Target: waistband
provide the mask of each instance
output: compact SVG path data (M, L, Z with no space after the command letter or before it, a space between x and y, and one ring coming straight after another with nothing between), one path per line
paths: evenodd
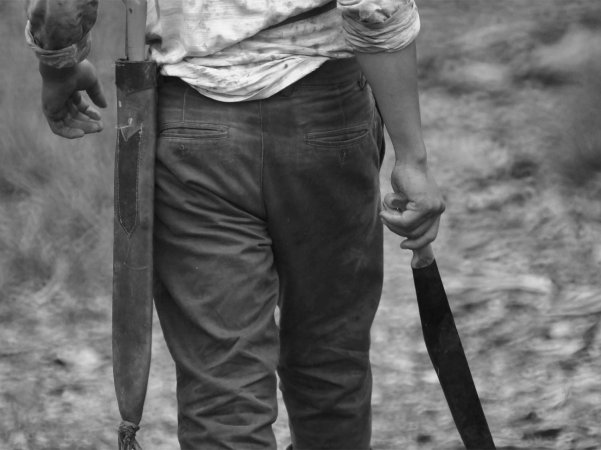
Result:
M288 94L297 87L306 86L304 87L319 86L329 86L342 85L353 81L365 82L359 65L356 58L347 58L343 59L330 59L323 64L314 71L274 95ZM184 81L177 77L161 76L159 80L159 86L162 84L169 84L173 83L187 85Z
M343 84L347 82L356 80L362 73L359 64L355 58L350 58L346 59L332 59L327 61L316 70L297 81L295 85L311 86L332 85Z

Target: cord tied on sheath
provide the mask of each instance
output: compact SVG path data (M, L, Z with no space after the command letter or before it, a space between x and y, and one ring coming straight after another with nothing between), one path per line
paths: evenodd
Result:
M131 422L126 421L122 421L119 426L118 433L118 440L119 450L142 450L141 446L137 442L135 438L135 433L139 430L139 426Z

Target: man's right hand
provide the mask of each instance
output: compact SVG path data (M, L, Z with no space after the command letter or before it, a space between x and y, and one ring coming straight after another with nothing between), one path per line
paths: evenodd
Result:
M89 61L85 60L72 67L58 69L40 63L39 69L43 79L42 92L42 108L51 129L56 134L66 138L73 139L82 137L86 134L100 132L103 128L100 112L83 98L80 91L86 91L91 101L99 107L103 108L107 105L105 97L94 67Z
M394 192L386 195L383 202L383 210L381 214L382 221L390 230L406 239L401 244L402 249L418 250L430 244L437 237L440 218L445 209L444 199L433 177L429 173L426 163L418 164L401 163L397 162L392 170L391 179Z

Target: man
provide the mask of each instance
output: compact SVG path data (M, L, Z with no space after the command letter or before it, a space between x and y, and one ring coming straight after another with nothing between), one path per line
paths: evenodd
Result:
M183 449L275 449L272 427L277 415L276 368L290 419L292 445L295 450L318 449L366 450L370 447L371 429L369 335L382 287L382 222L405 239L402 248L419 249L435 239L444 205L438 187L429 173L421 130L417 85L415 39L420 25L414 0L338 0L337 4L321 0L150 0L146 32L151 56L161 67L156 168L155 237L157 280L155 303L169 349L176 364L180 444ZM72 139L102 130L100 114L79 93L84 90L98 107L106 103L92 64L86 60L97 7L95 0L28 0L27 37L40 60L43 110L54 133ZM393 194L387 196L381 211L378 171L383 153L382 116L397 154L392 174ZM275 305L280 306L280 323L274 321Z

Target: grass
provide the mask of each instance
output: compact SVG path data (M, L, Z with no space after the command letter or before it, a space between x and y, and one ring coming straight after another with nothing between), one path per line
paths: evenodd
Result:
M112 185L114 141L114 104L105 111L106 130L102 133L76 142L68 142L51 134L40 109L40 84L36 61L23 39L24 14L22 2L12 0L1 4L0 33L4 44L0 50L0 57L11 69L2 71L0 139L0 273L0 339L3 343L0 353L0 448L14 449L71 448L92 449L111 446L112 440L98 443L98 436L93 429L91 439L71 429L74 423L89 426L89 412L107 410L103 398L112 398L110 359L110 302L112 263ZM93 54L109 98L114 98L111 62L117 54L120 1L103 2L103 15L99 24L105 34L101 45L95 45ZM95 401L90 393L104 390L105 394ZM75 406L67 399L76 397ZM97 377L101 373L103 382L99 383ZM118 418L113 408L111 415Z
M423 123L432 167L449 203L436 246L439 264L490 425L499 445L513 448L594 449L599 445L601 346L599 341L601 244L601 182L601 68L596 61L601 5L595 0L559 1L421 0L423 26L419 44ZM113 394L110 352L110 298L114 124L113 60L121 55L121 0L103 1L92 54L111 103L104 113L106 131L72 143L52 136L39 108L39 81L34 58L22 40L22 4L16 1L0 2L1 61L11 61L10 70L2 70L0 140L0 337L0 449L113 449L118 414ZM374 395L374 449L453 449L460 444L423 345L408 266L410 256L398 250L399 238L386 234L386 275L382 305L373 331ZM154 331L153 364L141 438L146 448L177 449L173 367L157 324ZM281 448L289 441L284 412L275 426ZM382 177L383 189L388 190L387 178L392 162L389 150Z
M0 195L1 199L0 246L2 250L2 265L7 268L0 279L0 288L4 291L26 294L41 289L49 282L60 283L63 290L81 297L109 294L111 267L110 231L112 220L112 161L114 138L111 134L114 113L107 113L107 129L100 135L77 142L67 142L51 135L42 115L39 100L40 83L33 54L25 47L22 37L23 13L18 2L7 2L3 7L3 40L10 44L3 47L2 59L12 63L12 70L3 72L3 85L8 87L3 93L1 101L4 119L0 126L0 156L3 162L0 168ZM105 86L111 87L110 73L101 67ZM108 53L113 46L108 45L104 51ZM96 56L101 62L104 58L101 54ZM118 35L111 38L118 41Z

